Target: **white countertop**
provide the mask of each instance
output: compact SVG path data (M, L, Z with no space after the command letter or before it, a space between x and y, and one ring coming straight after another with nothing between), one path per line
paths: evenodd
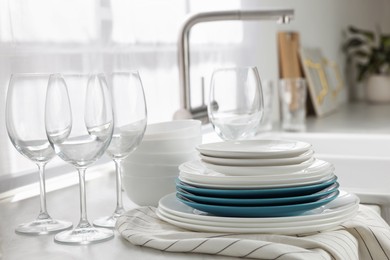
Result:
M37 196L20 201L12 202L9 200L0 201L0 259L9 260L14 260L21 259L26 260L45 259L49 260L92 259L96 260L119 259L183 259L234 259L224 257L195 254L185 254L162 252L148 248L134 246L122 239L116 231L114 239L102 243L83 246L71 246L58 244L53 241L54 235L34 236L28 236L16 234L14 230L17 225L23 222L32 220L37 216L39 209L39 198ZM111 214L114 209L115 203L115 180L113 171L107 171L107 175L91 180L87 182L87 204L88 218L91 222L97 218L106 215ZM47 194L47 202L49 214L54 218L66 220L70 220L76 225L79 219L79 195L78 185L74 185L67 188L51 192ZM136 206L124 196L124 204L127 210ZM1 253L4 255L1 259ZM75 179L77 175L75 171Z
M333 113L321 118L318 118L311 116L307 119L307 132L320 133L328 132L339 133L355 133L378 134L390 134L390 105L386 104L378 105L368 104L360 102L361 103L352 103L343 106Z
M224 257L194 254L181 254L164 252L132 245L124 240L116 233L115 238L109 241L97 244L85 246L71 246L56 244L53 240L53 235L41 236L29 236L19 235L14 232L15 227L22 222L33 220L37 216L39 209L39 199L36 195L29 198L13 202L11 198L0 201L0 260L2 255L4 260L23 259L55 259L59 260L66 259L152 259L233 259ZM381 134L390 134L390 105L382 105L368 106L364 104L352 104L341 108L335 113L323 118L309 118L307 122L307 132L336 133L358 133ZM100 167L103 177L96 178L87 182L87 204L88 218L91 222L96 218L112 213L115 205L115 186L113 168L111 162L104 171ZM76 226L79 218L79 195L78 185L73 185L66 188L49 192L47 196L48 210L52 217L72 221ZM124 205L129 209L136 206L124 196ZM73 183L77 183L77 175L75 171ZM92 171L86 173L91 175L96 174ZM47 189L51 188L49 183Z

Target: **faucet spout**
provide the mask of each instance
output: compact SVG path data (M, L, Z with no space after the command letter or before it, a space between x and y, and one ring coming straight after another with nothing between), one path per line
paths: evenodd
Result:
M193 26L200 23L219 21L238 20L246 21L255 20L275 20L279 23L287 23L294 17L294 10L290 9L285 9L283 10L245 10L217 11L198 13L189 16L184 22L180 30L177 44L178 48L179 81L180 91L180 103L181 109L175 113L174 118L176 119L191 118L202 118L207 117L207 106L203 106L196 108L191 107L190 84L190 65L189 34Z

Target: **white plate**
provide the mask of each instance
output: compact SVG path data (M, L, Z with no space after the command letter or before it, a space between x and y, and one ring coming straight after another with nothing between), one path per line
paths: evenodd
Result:
M199 145L196 147L199 152L204 155L213 157L232 158L261 158L265 159L286 158L296 157L303 153L307 152L311 148L310 144L304 142L287 140L246 140L242 141L228 141L215 143L203 144Z
M303 222L337 217L345 214L350 211L354 207L359 204L359 198L355 195L342 190L340 190L340 194L336 199L325 205L313 210L308 211L303 214L298 216L284 217L254 218L217 217L192 208L182 203L176 199L175 193L169 194L160 199L158 207L173 215L188 219L206 221L212 223L218 222L223 223L250 223L259 224L272 223L276 225L280 223Z
M198 161L191 161L183 163L179 166L180 174L184 177L188 179L197 181L204 183L210 183L221 184L228 183L235 184L244 183L268 180L293 179L301 178L306 177L311 177L323 175L327 172L334 170L334 166L331 163L321 160L316 159L314 163L304 170L296 172L288 173L268 173L259 175L241 176L234 176L228 175L212 170L208 169L202 162Z
M295 157L287 158L265 159L258 158L250 159L241 158L241 159L234 158L230 158L212 157L201 154L199 154L200 158L205 162L219 165L232 166L272 166L289 165L298 164L308 160L314 156L314 150L308 150L308 151Z
M212 184L207 182L203 182L198 180L191 180L180 175L179 180L187 184L197 187L205 188L220 189L245 189L268 188L277 188L288 187L308 185L319 183L327 181L331 179L335 176L333 172L328 172L327 175L321 178L316 177L299 180L292 180L270 181L260 181L255 183L249 184L238 184L232 183L216 184Z
M272 166L228 166L218 165L202 162L206 167L210 169L227 175L238 176L247 176L267 174L271 175L272 174L284 174L296 172L303 170L311 166L315 162L316 158L312 158L308 160L299 164L290 165Z
M179 176L183 178L192 182L203 184L229 185L235 185L239 186L256 185L275 184L275 185L287 183L295 183L321 180L328 177L333 175L333 170L329 170L313 174L304 172L298 172L296 173L279 175L243 176L240 178L238 176L216 177L212 176L210 177L199 174L189 174L185 172L180 172ZM239 178L230 178L228 177L237 177Z
M208 226L218 227L247 228L264 228L287 227L294 227L308 225L317 225L334 223L335 221L339 221L344 219L350 215L356 212L359 206L353 204L342 211L337 215L330 217L315 219L304 221L283 221L282 219L278 222L246 222L245 218L240 221L242 222L226 222L194 219L187 218L175 215L168 212L161 208L158 208L157 211L162 215L169 219L183 223L199 225Z
M218 226L198 224L194 224L183 222L178 221L167 217L160 212L156 211L158 217L163 220L169 223L182 228L190 230L203 232L238 233L267 233L272 234L291 235L308 233L317 232L328 230L334 228L353 217L357 214L358 206L357 208L352 209L350 213L342 218L338 218L332 221L322 224L318 224L316 223L311 225L307 223L300 223L299 225L295 225L283 227L279 226L265 227L232 227Z

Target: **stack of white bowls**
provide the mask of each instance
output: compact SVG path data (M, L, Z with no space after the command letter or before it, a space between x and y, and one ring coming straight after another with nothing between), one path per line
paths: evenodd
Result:
M139 147L125 159L123 161L123 186L128 196L134 203L144 206L148 205L152 206L156 206L160 198L175 191L175 180L179 174L178 166L184 162L191 160L196 159L198 154L195 147L200 144L202 140L201 129L201 122L197 120L178 120L148 125L143 139Z

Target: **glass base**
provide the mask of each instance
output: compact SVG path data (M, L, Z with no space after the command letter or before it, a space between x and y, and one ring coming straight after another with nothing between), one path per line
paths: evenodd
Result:
M93 221L93 225L98 227L111 228L115 228L115 227L117 220L120 216L119 214L112 214L114 215L102 217Z
M115 228L116 223L119 217L125 213L126 212L123 206L117 206L117 207L112 215L110 216L100 217L102 218L97 219L93 222L94 226L108 228Z
M72 228L73 224L70 222L57 220L49 218L47 219L38 219L31 222L22 224L17 227L15 231L15 232L19 234L30 235L44 235L54 233L68 229Z
M84 245L102 242L112 239L114 237L114 233L112 230L101 228L95 228L91 226L84 228L78 227L73 230L64 231L55 235L54 241L58 243L70 245Z

